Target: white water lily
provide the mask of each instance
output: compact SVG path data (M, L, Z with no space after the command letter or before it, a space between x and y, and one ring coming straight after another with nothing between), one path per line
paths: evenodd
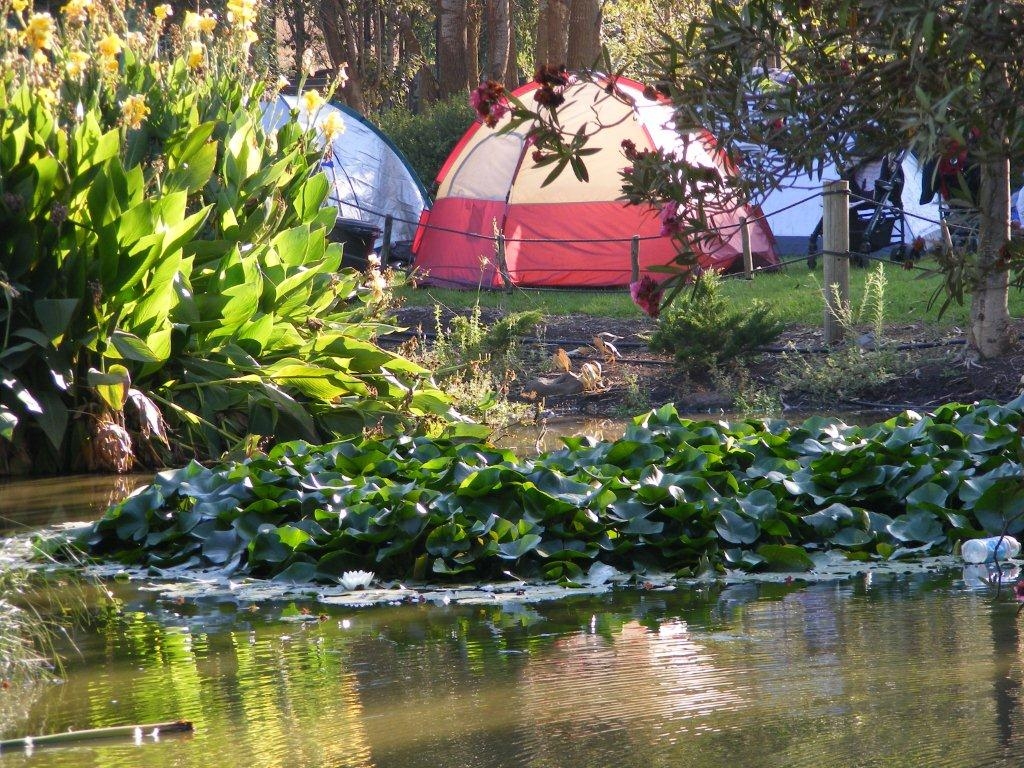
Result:
M347 590L354 590L360 588L368 588L375 576L374 572L364 571L345 571L341 577L341 585Z

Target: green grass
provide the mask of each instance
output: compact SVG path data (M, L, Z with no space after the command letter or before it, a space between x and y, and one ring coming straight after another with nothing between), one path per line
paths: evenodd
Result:
M478 300L482 307L501 309L508 312L536 309L548 316L579 314L621 318L641 317L643 313L633 304L626 289L598 291L515 289L511 292L403 287L396 292L408 306L431 306L437 303L455 310L471 308ZM818 325L823 321L822 266L811 272L802 264L793 264L778 272L758 275L753 281L734 278L723 280L722 289L727 299L741 306L758 298L772 305L786 324ZM941 298L930 312L927 308L930 297L941 283L939 275L927 275L919 269L906 270L896 265L886 265L885 318L886 323L924 323L940 327L963 326L968 320L968 306L958 307L953 303L939 319L938 314ZM852 304L856 308L860 302L868 269L851 269L850 287ZM1015 317L1024 314L1024 296L1021 291L1010 290L1010 313Z

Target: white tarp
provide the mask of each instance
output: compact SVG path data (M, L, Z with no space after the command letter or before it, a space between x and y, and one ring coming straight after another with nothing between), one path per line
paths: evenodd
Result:
M319 127L330 113L337 113L346 129L333 139L330 156L322 164L331 186L327 203L337 208L339 219L359 220L383 230L385 215L393 216L391 243L412 240L422 211L430 205L421 184L409 167L378 130L352 112L329 103L322 105L312 116L297 105L297 97L282 95L264 106L263 125L268 132L275 130L290 120L292 109L298 109L297 121L304 128Z

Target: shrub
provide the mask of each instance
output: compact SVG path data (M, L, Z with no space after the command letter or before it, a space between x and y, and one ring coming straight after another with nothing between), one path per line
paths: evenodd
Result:
M446 100L430 105L421 113L415 114L402 107L383 112L375 117L375 121L400 149L425 184L430 185L435 179L440 169L458 141L474 120L475 115L465 95L458 95Z
M719 275L712 271L702 275L699 284L681 301L676 301L659 318L657 327L651 337L649 345L653 352L673 355L677 363L687 374L704 377L713 369L728 363L742 361L756 355L759 349L777 339L785 326L765 302L755 300L748 308L732 309L722 294Z
M435 307L435 334L431 343L423 344L414 352L413 357L432 370L437 381L459 411L493 428L527 420L531 405L509 401L509 393L512 384L525 367L517 338L535 328L543 320L539 311L514 312L489 326L483 321L480 305L478 301L468 315L455 315L446 327L442 319L440 304Z

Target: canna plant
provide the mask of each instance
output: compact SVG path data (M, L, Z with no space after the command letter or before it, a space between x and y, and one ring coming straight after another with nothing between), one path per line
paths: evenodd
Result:
M256 10L254 0L230 0L223 32L213 12L189 13L180 28L168 25L169 5L146 15L113 5L71 0L56 19L17 0L0 8L8 16L0 41L5 66L0 73L0 472L118 469L215 456L264 438L318 441L371 428L400 429L421 417L449 415L448 399L431 385L423 368L376 346L389 278L372 268L365 274L340 270L341 248L326 239L337 212L323 207L328 183L318 171L323 137L303 131L296 119L271 135L261 125L261 99L274 94L250 63ZM314 110L320 101L311 91L303 107Z

